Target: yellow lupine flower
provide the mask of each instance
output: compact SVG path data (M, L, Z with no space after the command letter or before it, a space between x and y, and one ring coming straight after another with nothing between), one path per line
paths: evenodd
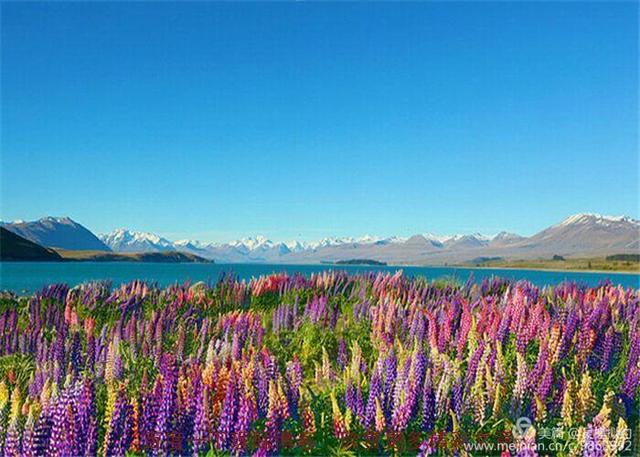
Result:
M21 409L21 397L19 388L16 386L13 390L11 397L11 401L10 420L16 420L19 418Z
M386 426L384 413L383 412L380 402L378 398L376 398L376 408L375 423L376 431L380 433L384 431Z
M494 418L498 418L502 405L502 385L500 384L496 384L494 399L492 409L492 415Z
M324 379L325 380L329 380L331 376L331 366L328 354L325 347L323 345L322 350L322 375Z
M48 402L51 396L51 383L49 379L47 378L40 394L40 403L44 405L46 405ZM1 390L1 385L0 388Z
M0 409L3 409L7 404L9 400L9 391L5 382L3 381L1 382L0 383Z
M111 421L115 407L116 393L115 387L113 383L109 383L107 386L107 397L105 406L104 421L105 425L104 448L106 451L108 438L111 428Z
M561 343L560 334L561 336L560 329L560 325L556 323L552 328L550 333L549 340L549 353L551 357L551 364L555 364L558 361L560 352L560 341Z
M565 389L562 404L561 412L561 416L563 420L563 425L566 427L570 427L574 424L574 420L575 408L574 409L575 398L576 384L574 380L569 380Z
M591 387L591 378L589 372L585 371L582 375L580 389L579 387L577 398L577 416L580 422L585 422L590 414L592 413L595 406L595 399Z
M536 418L535 418L537 422L543 422L546 418L547 412L545 403L540 400L537 395L535 395L536 413Z
M585 436L585 428L586 427L582 426L578 428L576 435L575 440L569 448L568 457L578 457L582 456L584 446Z
M475 382L471 388L471 393L474 410L474 417L477 422L481 424L483 423L485 417L486 401L486 393L484 389L483 380L482 378L477 377Z
M629 430L626 423L623 418L619 418L615 433L611 439L607 434L607 443L605 449L605 457L613 457L617 455L619 451L623 450L627 446L627 442L630 438Z

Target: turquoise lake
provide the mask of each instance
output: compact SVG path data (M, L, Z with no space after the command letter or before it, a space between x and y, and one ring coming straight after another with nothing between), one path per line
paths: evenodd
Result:
M178 282L215 281L224 273L232 273L243 279L276 272L301 273L305 275L326 270L343 270L352 273L366 271L378 271L395 272L401 269L407 276L422 276L431 279L454 277L464 282L470 278L477 282L492 276L498 276L516 280L527 280L538 286L554 284L567 280L590 286L594 286L603 281L607 280L625 287L640 288L640 275L619 273L598 273L505 269L484 269L440 267L352 266L318 265L242 264L196 264L192 263L170 264L154 263L50 262L0 262L0 289L24 293L32 292L47 284L64 282L71 286L91 280L111 280L114 286L135 279L142 279L164 286Z

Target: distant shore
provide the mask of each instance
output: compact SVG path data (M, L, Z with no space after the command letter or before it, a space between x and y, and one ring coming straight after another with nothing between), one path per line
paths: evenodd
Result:
M62 258L62 262L68 262L72 261L83 262L139 262L162 263L216 263L212 260L208 260L196 255L188 253L174 251L162 252L134 253L120 253L100 251L78 251L59 249L54 249Z
M459 264L459 266L464 267L503 269L538 270L559 271L585 272L604 273L625 273L640 274L640 262L635 259L627 259L621 260L613 258L601 257L599 258L574 258L523 260L510 260L502 259L483 262Z
M533 271L567 272L574 273L583 273L606 274L608 273L615 274L636 275L640 276L640 270L611 270L581 269L559 268L536 267L530 266L531 267L509 266L486 266L464 265L448 265L447 268L466 269L491 270L510 270Z

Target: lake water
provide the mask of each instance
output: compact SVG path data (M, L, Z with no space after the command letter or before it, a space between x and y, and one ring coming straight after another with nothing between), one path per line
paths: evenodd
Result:
M147 280L165 286L176 282L193 281L216 281L222 273L233 273L242 279L246 279L275 272L300 273L305 275L330 269L344 270L352 273L364 271L382 271L393 272L402 269L407 276L423 276L430 280L438 278L454 277L464 282L471 277L476 282L492 276L498 276L516 280L527 280L539 286L559 283L566 280L593 286L605 280L627 287L640 288L640 275L620 273L597 273L504 269L484 269L441 267L349 266L319 265L234 264L205 264L187 263L173 264L151 263L54 262L0 262L0 289L23 293L32 292L47 284L63 282L71 286L91 280L111 280L115 286L134 279Z

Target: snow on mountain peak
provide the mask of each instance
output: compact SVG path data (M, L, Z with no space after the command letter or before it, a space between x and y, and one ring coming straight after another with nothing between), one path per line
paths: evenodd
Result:
M235 240L228 243L231 246L239 248L245 248L251 251L258 249L267 249L272 247L275 245L272 241L261 235L258 235L254 237L246 237L239 240Z
M627 216L616 216L602 215L594 213L579 213L566 218L557 225L561 226L565 226L577 224L584 224L593 223L608 226L612 224L627 222L637 224L639 222Z
M100 234L98 237L105 243L115 250L127 250L139 248L173 249L173 243L166 239L150 232L133 231L125 228L119 228L107 234Z

